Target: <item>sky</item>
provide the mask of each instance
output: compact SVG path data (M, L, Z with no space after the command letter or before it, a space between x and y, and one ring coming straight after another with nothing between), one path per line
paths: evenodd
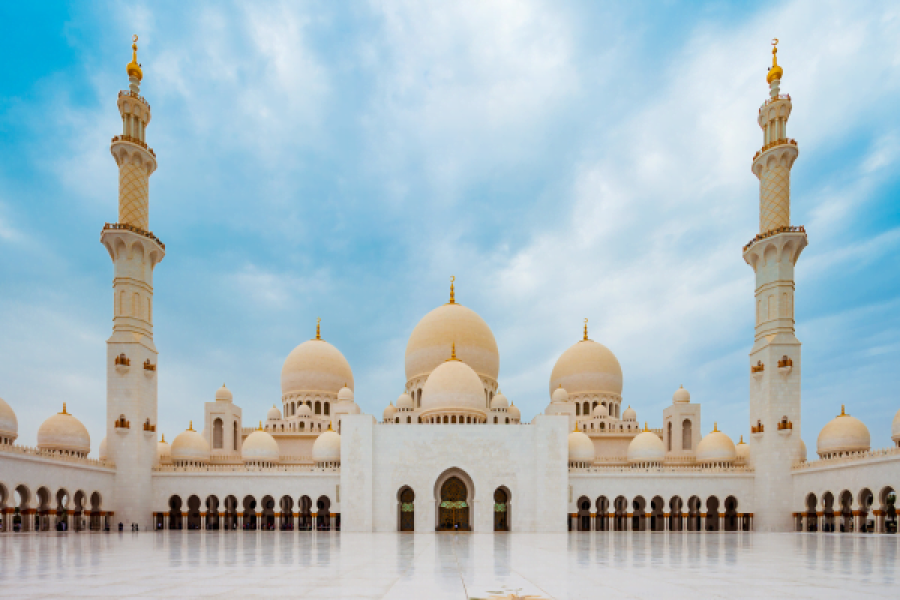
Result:
M772 38L778 37L783 91L794 100L788 131L801 152L792 172L792 224L805 226L810 240L796 267L796 320L802 348L802 435L813 457L817 434L843 405L868 425L874 448L890 446L890 423L900 403L900 7L896 2L497 2L53 2L0 3L0 157L0 394L18 413L20 444L34 445L39 424L63 405L89 428L94 456L105 432L106 348L112 317L112 265L98 238L103 224L117 218L117 168L107 148L121 128L115 97L126 87L132 33L140 35L141 89L154 113L146 135L159 160L150 182L150 229L166 243L167 256L155 270L154 337L159 354L159 430L174 439L225 381L250 424L280 401L280 370L289 350L313 336L320 316L323 337L343 352L354 371L356 402L376 417L403 391L405 342L421 316L447 300L450 275L456 275L456 300L479 313L495 333L500 353L500 387L528 421L547 406L549 373L561 352L580 339L583 318L590 318L590 336L616 353L624 373L623 404L635 407L639 420L656 428L680 384L702 405L704 433L717 426L734 438L748 433L749 351L753 341L755 275L741 257L742 246L758 232L758 182L749 167L762 142L756 112L767 97Z

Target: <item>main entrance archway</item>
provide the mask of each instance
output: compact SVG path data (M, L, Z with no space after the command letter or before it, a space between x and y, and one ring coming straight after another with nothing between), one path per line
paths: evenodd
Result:
M442 531L471 531L468 491L465 484L459 477L451 476L441 485L438 524L438 529Z

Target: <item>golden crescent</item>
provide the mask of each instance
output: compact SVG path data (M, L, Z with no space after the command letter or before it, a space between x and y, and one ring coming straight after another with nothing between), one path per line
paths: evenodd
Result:
M133 41L135 44L138 40L138 36L139 35L135 34L133 36Z
M451 283L455 282L455 276L451 275L451 279L450 277Z
M779 42L780 41L776 38L773 38L772 44L773 46L778 44Z
M585 318L584 321L585 324L589 323L588 322L588 318Z

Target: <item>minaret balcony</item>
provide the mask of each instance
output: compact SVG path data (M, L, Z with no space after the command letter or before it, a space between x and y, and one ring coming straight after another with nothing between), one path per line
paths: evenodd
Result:
M136 137L128 135L116 135L111 138L111 143L114 144L118 142L126 142L134 144L148 151L154 157L156 157L154 150L147 145L147 144Z
M797 146L796 140L789 138L782 138L771 142L765 145L754 155L753 159L754 161L760 156L767 151L778 146L786 145L790 145Z
M119 90L118 97L120 98L124 96L133 98L141 102L149 109L150 105L149 104L144 97L132 91L128 90Z
M121 374L124 374L128 372L130 368L130 359L123 353L115 357L114 361L114 365L117 372Z

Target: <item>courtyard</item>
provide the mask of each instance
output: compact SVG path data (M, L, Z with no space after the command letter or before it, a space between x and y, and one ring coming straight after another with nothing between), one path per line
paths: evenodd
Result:
M371 599L437 599L508 598L510 594L534 598L644 598L648 599L709 598L896 598L900 537L857 534L762 534L758 533L690 534L579 533L565 534L365 534L298 532L163 532L149 533L53 533L0 535L0 598L193 598L272 597Z

